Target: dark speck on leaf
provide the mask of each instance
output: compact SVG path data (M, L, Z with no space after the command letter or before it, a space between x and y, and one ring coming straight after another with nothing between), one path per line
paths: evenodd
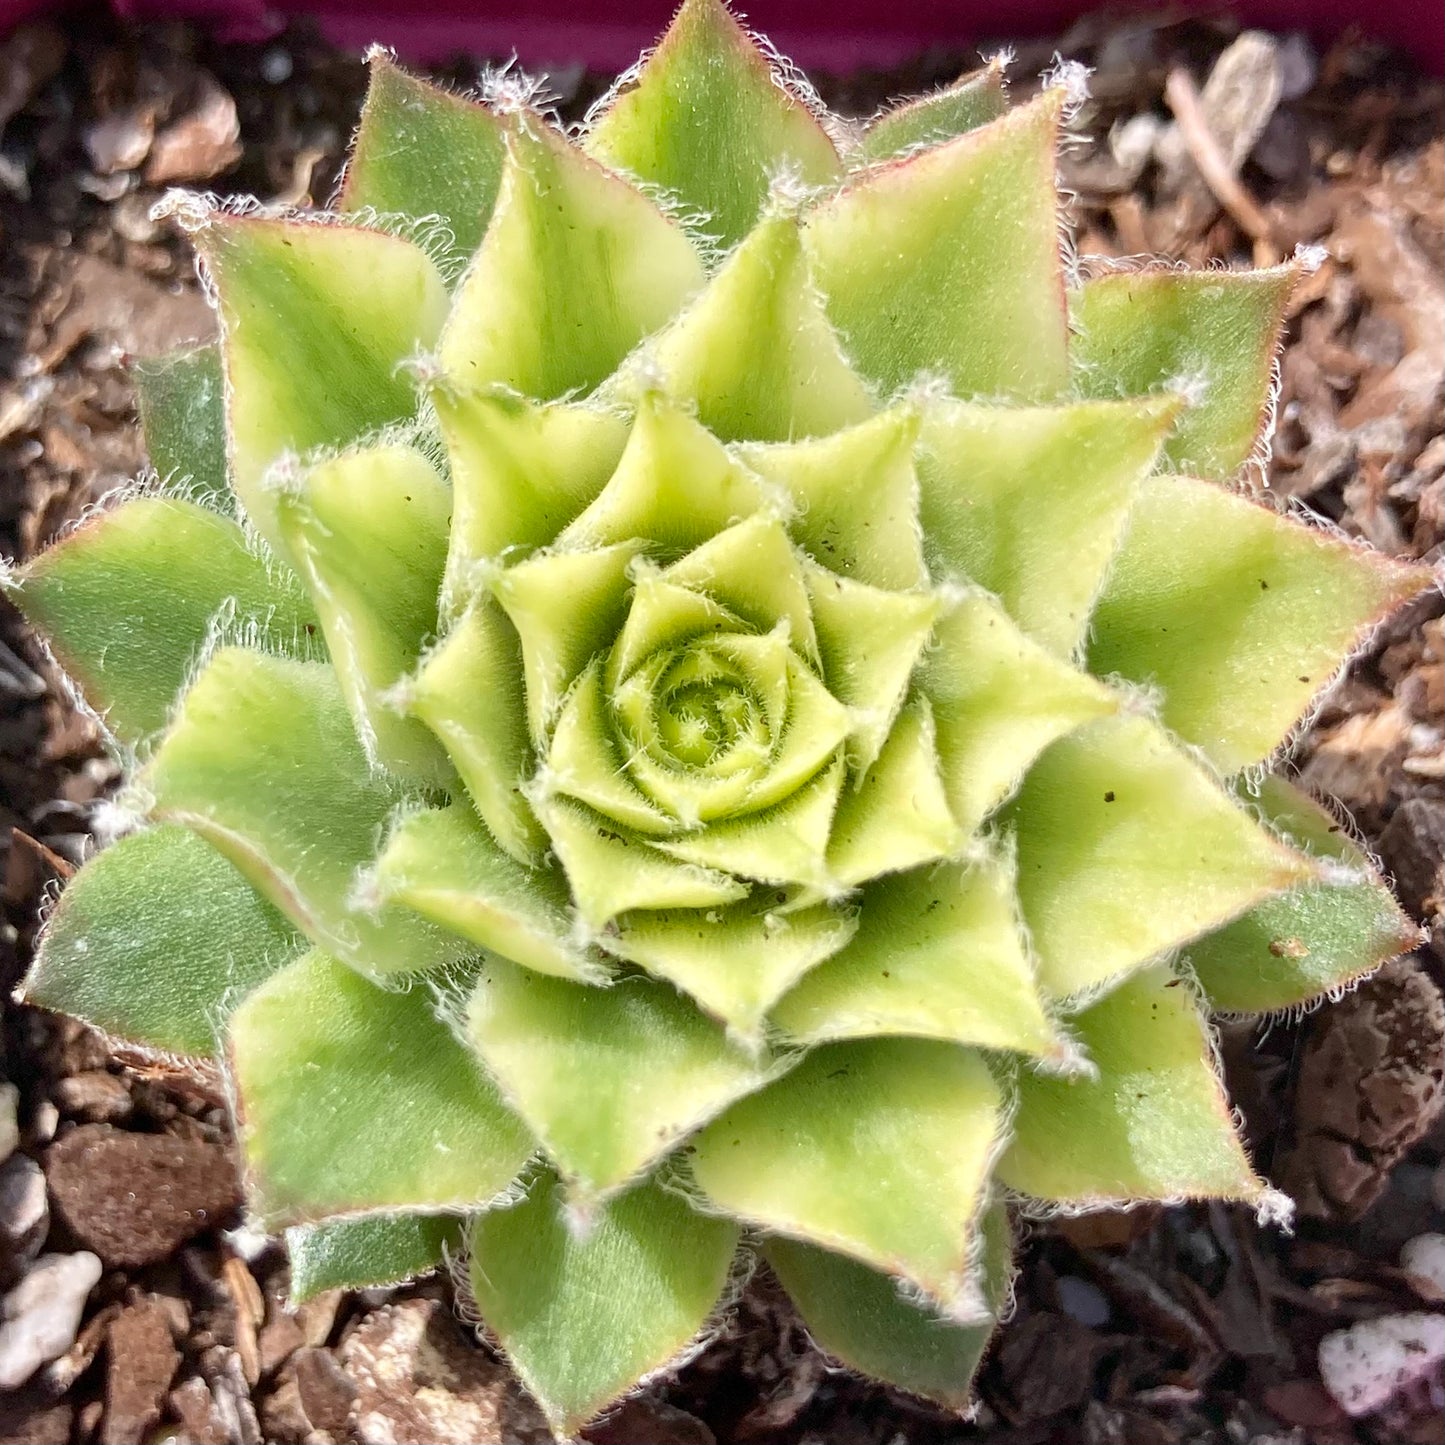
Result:
M1116 794L1114 790L1109 790L1104 793L1104 801L1107 803L1113 803L1116 799Z

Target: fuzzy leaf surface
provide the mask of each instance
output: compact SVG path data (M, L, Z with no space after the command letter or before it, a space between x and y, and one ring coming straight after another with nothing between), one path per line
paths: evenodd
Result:
M1055 90L991 124L935 148L856 175L844 190L809 213L804 236L814 275L852 363L886 395L910 384L920 371L943 376L958 397L1005 398L1028 403L1053 400L1068 381L1068 334L1058 233L1055 157L1062 98Z
M1120 552L1095 613L1088 665L1097 674L1115 673L1163 690L1162 721L1230 773L1271 754L1377 619L1432 582L1427 569L1407 566L1286 517L1206 481L1158 476L1143 486Z
M1169 397L1042 408L1002 407L944 401L925 408L919 462L920 514L931 566L938 577L972 582L994 593L1027 636L1059 655L1069 656L1083 641L1093 605L1112 562L1140 484L1153 466L1179 405Z
M295 491L278 502L278 524L314 600L335 669L364 745L378 763L418 786L442 786L453 776L437 738L420 721L400 714L382 695L416 666L424 640L436 633L438 594L447 553L451 495L445 481L420 453L406 446L388 445L353 450L309 470Z
M498 383L543 401L596 387L643 338L660 328L703 283L702 265L684 232L618 176L582 154L535 112L520 112L507 127L507 157L491 225L459 290L440 345L440 361L451 382L465 390Z
M272 646L303 657L321 652L315 612L292 575L269 565L249 547L239 525L193 502L140 496L88 520L19 571L20 596L28 617L46 636L64 669L82 684L88 702L106 715L107 724L121 741L133 747L160 732L211 637L213 623L238 632L256 627Z
M373 916L353 906L356 872L371 861L378 837L399 796L394 783L369 768L334 671L322 664L293 662L234 647L217 652L185 697L174 726L141 776L154 797L157 817L185 823L211 842L268 898L317 943L366 973L412 973L451 961L462 952L461 944L408 910L386 905Z
M480 244L497 197L505 153L501 123L486 107L407 74L384 53L371 54L369 86L340 197L341 208L349 213L369 209L384 217L435 218L446 228L437 238L439 255L453 268L462 268Z
M1240 1144L1203 1021L1188 987L1164 967L1138 974L1070 1021L1081 1043L1098 1069L1098 1078L1060 1078L1023 1070L1013 1139L999 1166L999 1175L1008 1186L1039 1199L1077 1204L1180 1197L1258 1198L1263 1188Z
M372 877L381 900L399 902L463 938L539 972L572 979L598 979L602 971L573 937L566 883L554 869L523 866L497 844L478 821L469 805L464 803L411 813L396 827L379 858Z
M216 1055L226 1014L265 979L299 955L303 944L294 930L220 854L186 828L166 824L122 837L85 865L67 885L46 924L23 994L29 1003L78 1016L108 1034L166 1052L203 1056Z
M1009 813L1016 831L1019 899L1038 955L1042 985L1055 997L1067 997L1123 975L1167 951L1242 914L1268 897L1317 878L1317 865L1277 840L1224 792L1204 768L1172 744L1158 726L1139 716L1100 722L1054 744L1031 769Z
M1170 468L1220 480L1233 474L1249 456L1263 428L1273 363L1285 308L1299 273L1295 265L1245 273L1159 270L1099 276L1070 292L1069 303L1074 336L1070 359L1074 383L1083 395L1096 398L1129 397L1152 391L1186 392L1195 398L1164 447Z
M1120 699L1107 688L1027 637L1003 609L983 594L966 595L935 625L935 644L920 670L920 688L931 704L942 778L955 821L966 832L973 831L1016 788L1026 769L1045 748L1078 727L1117 711Z
M695 402L699 421L723 441L786 441L826 434L866 419L874 409L869 394L845 358L814 289L796 221L786 216L763 220L730 255L702 293L670 327L648 344L647 354L665 379L667 394L680 402ZM624 398L639 385L622 374L617 384Z
M235 217L212 220L198 236L198 245L217 287L228 388L228 434L232 484L258 531L284 556L284 540L277 525L275 493L264 483L268 468L282 457L349 444L373 430L412 418L416 409L416 390L398 365L435 343L448 310L447 290L435 266L421 249L387 233L350 226Z
M685 0L665 36L634 78L610 103L585 137L585 148L604 161L676 196L687 211L699 213L698 228L729 249L754 226L775 174L788 169L807 185L826 185L841 169L836 149L813 111L799 97L720 0Z
M1182 957L1194 970L1213 1009L1231 1012L1269 1011L1296 1007L1359 978L1417 944L1419 932L1344 828L1307 794L1279 777L1266 777L1252 803L1269 823L1305 853L1339 864L1346 875L1300 886L1262 904L1225 927L1190 944Z
M312 1222L347 1211L480 1208L506 1188L534 1148L533 1140L435 1011L424 985L400 992L381 988L329 956L312 951L252 994L230 1020L232 1062L243 1105L240 1133L252 1179L252 1205L268 1224Z
M959 1324L942 1318L925 1306L903 1297L896 1279L838 1253L780 1237L766 1242L765 1257L800 1313L813 1340L832 1357L851 1368L953 1410L963 1410L970 1402L973 1381L994 1325L992 1320L979 1324ZM983 1214L979 1228L983 1240L979 1282L984 1304L996 1316L1005 1306L1012 1272L1010 1231L1004 1207L995 1204Z
M665 1366L701 1331L724 1290L739 1232L731 1222L695 1213L681 1197L647 1182L605 1205L584 1235L568 1227L561 1188L543 1175L520 1204L476 1216L469 1233L471 1283L482 1317L560 1438L570 1438L577 1428L647 1375Z
M916 1287L952 1315L969 1316L980 1307L968 1277L968 1234L981 1200L1003 1111L1000 1095L979 1054L932 1040L881 1038L826 1045L810 1052L783 1078L734 1105L696 1137L690 1156L698 1186L721 1207L758 1227L843 1252Z
M290 1263L290 1303L295 1306L332 1289L360 1290L405 1282L440 1266L448 1255L457 1253L463 1236L463 1223L457 1216L400 1213L335 1219L287 1228L285 1236Z
M1008 108L1001 65L991 64L929 94L887 109L867 128L850 160L854 166L888 161L918 149L931 148L1002 117Z
M214 344L135 361L133 371L145 449L160 480L170 486L185 485L187 496L224 508L231 502L227 472L223 369L219 345Z
M860 898L859 929L850 944L811 972L773 1009L773 1022L793 1036L808 1042L874 1035L908 1035L1040 1055L1057 1054L1060 1045L1041 1004L1013 900L1013 878L1002 864L993 861L970 865L952 863L900 873L872 884Z
M485 962L467 1008L467 1033L510 1102L542 1141L578 1206L587 1208L633 1178L739 1096L758 1087L767 1076L751 1058L728 1042L720 1029L667 985L635 976L602 988L552 979L494 958Z

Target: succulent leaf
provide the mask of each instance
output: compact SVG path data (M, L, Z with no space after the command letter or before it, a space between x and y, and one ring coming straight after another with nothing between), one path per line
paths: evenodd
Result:
M401 1213L330 1219L318 1224L292 1226L284 1232L290 1261L290 1303L297 1306L328 1290L373 1288L402 1282L442 1265L449 1254L458 1252L463 1236L463 1223L458 1216Z
M264 484L271 467L286 458L349 444L368 433L411 418L416 408L415 389L399 365L435 343L448 309L446 285L425 252L401 238L359 227L254 218L211 218L195 239L217 287L227 382L229 459L232 485L256 529L284 556L286 550L276 519L277 491Z
M278 650L302 657L323 654L311 601L284 568L273 567L251 547L237 524L191 501L138 496L111 511L93 516L17 573L19 597L68 673L82 682L91 705L103 711L108 729L125 745L136 747L165 729L175 699L218 636L252 633Z
M1002 1095L978 1054L952 1045L919 1039L877 1038L825 1045L811 1051L784 1077L736 1103L696 1137L690 1156L693 1175L711 1202L759 1228L834 1249L910 1284L950 1316L961 1319L979 1314L982 1307L968 1272L968 1242L1002 1124Z
M501 123L491 109L409 75L387 53L375 48L368 56L370 83L338 204L344 212L370 212L387 221L415 218L426 225L439 221L446 230L436 237L436 252L450 267L463 268L481 243L495 203L506 153Z
M763 1065L728 1042L722 1030L666 984L635 976L603 988L563 981L492 958L483 965L467 1007L466 1031L508 1100L542 1143L562 1176L573 1208L589 1209L633 1179L736 1098L759 1087L767 1076Z
M384 990L326 954L313 951L273 977L247 998L230 1020L231 1058L237 1085L245 1101L240 1127L250 1173L252 1205L267 1225L313 1222L332 1215L406 1209L459 1210L483 1207L504 1191L535 1147L531 1137L435 1010L428 989Z
M1312 528L1213 484L1186 478L1157 477L1145 484L1132 514L1127 535L1096 612L1088 663L1097 674L1115 673L1163 691L1162 721L1229 773L1265 758L1278 747L1309 703L1327 684L1370 627L1405 600L1432 584L1428 569L1401 564Z
M968 580L993 592L1027 636L1061 656L1071 656L1084 640L1096 598L1113 562L1141 483L1153 468L1161 445L1179 413L1179 402L1166 396L1043 408L986 406L946 401L929 405L924 414L919 472L922 531L929 544L931 566L937 575Z
M461 946L411 911L384 904L372 915L353 896L357 871L370 863L379 833L400 797L394 782L371 769L357 737L335 673L322 665L287 661L239 648L226 648L216 653L187 694L172 728L140 778L154 797L156 817L187 824L214 845L256 888L315 941L363 971L380 975L413 972L455 960Z
M641 1184L597 1210L584 1232L571 1227L561 1189L545 1176L535 1181L522 1203L478 1215L471 1224L469 1246L471 1286L486 1323L560 1438L570 1438L581 1424L648 1374L666 1365L702 1330L725 1289L739 1231L730 1221L698 1213L677 1194L652 1183Z
M1053 90L986 127L854 177L842 191L809 214L804 234L813 274L852 362L885 394L910 384L921 373L942 377L959 397L1044 402L1061 395L1068 383L1068 330L1057 222L1059 204L1054 175L1063 93Z
M524 110L511 117L506 136L507 157L493 219L460 287L438 350L443 371L453 385L472 390L499 383L540 401L594 389L640 341L661 326L703 282L701 263L686 235L644 196L570 145L538 116Z
M1196 940L1185 949L1182 960L1193 970L1213 1009L1228 1012L1263 1012L1296 1007L1349 984L1416 945L1421 933L1403 912L1366 857L1332 815L1301 790L1275 775L1264 778L1251 802L1269 824L1304 852L1338 865L1334 873L1262 903L1222 929Z
M152 467L169 489L184 487L186 496L225 511L232 505L227 469L223 366L219 346L214 344L176 351L162 357L137 360L133 371L143 436Z
M719 0L685 0L662 42L604 103L585 138L585 149L607 163L675 197L682 207L697 215L696 227L729 249L753 228L775 178L788 175L804 186L825 186L841 173L837 150L815 112Z
M370 879L382 903L400 903L462 938L536 971L558 977L599 981L603 971L574 937L566 884L557 871L522 865L492 839L466 804L454 804L442 809L425 809L402 818L379 857Z
M1012 872L997 859L970 864L946 863L934 868L918 868L876 881L861 895L857 933L842 949L807 973L773 1010L772 1020L790 1036L807 1043L856 1037L906 1035L1057 1059L1064 1048L1043 1008L1015 902Z
M218 852L187 828L163 825L120 838L86 866L64 892L49 919L23 992L27 1002L83 1017L108 1034L149 1048L182 1055L218 1056L227 1014L256 987L303 951L297 933Z
M1290 887L1318 881L1319 867L1265 830L1221 791L1204 768L1178 749L1154 723L1140 716L1101 721L1053 744L1034 764L1010 810L1017 841L1019 898L1038 956L1042 986L1056 997L1067 998L1116 979Z
M1002 117L1008 109L1002 62L994 61L985 67L931 93L885 110L866 128L849 160L855 165L885 162L917 150L929 149Z
M1249 458L1264 428L1271 385L1271 371L1287 303L1301 272L1296 264L1252 272L1188 272L1164 270L1108 274L1088 280L1069 294L1070 317L1074 332L1070 363L1074 382L1082 395L1098 398L1131 397L1157 390L1188 395L1192 402L1163 448L1170 468L1220 480L1231 475Z
M1166 968L1153 968L1136 975L1070 1021L1098 1074L1066 1077L1022 1070L1013 1138L999 1165L999 1176L1008 1186L1034 1198L1073 1205L1192 1196L1260 1199L1265 1192L1241 1145L1208 1042L1206 1026L1189 988Z
M970 1324L952 1322L902 1293L895 1278L839 1254L782 1237L769 1240L763 1253L798 1309L814 1342L842 1364L951 1409L962 1410L969 1406L973 1382L993 1328L993 1319ZM996 1203L981 1217L980 1286L983 1300L993 1318L1001 1316L1007 1303L1012 1275L1010 1230L1004 1208Z
M816 294L795 218L780 214L763 220L731 253L703 291L673 323L645 347L642 366L619 375L616 393L624 399L660 381L669 397L695 405L700 422L723 441L783 441L822 435L866 419L874 409L867 390L846 360Z
M307 471L295 489L278 499L277 521L290 555L315 601L332 661L367 752L391 771L421 785L445 785L451 771L436 737L416 720L399 714L383 695L416 666L423 644L437 627L437 600L447 553L451 495L447 485L423 455L406 446L386 445L351 451Z

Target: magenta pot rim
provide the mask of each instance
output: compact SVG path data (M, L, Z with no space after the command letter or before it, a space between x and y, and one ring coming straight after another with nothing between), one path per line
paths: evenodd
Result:
M496 57L515 53L526 66L544 67L583 63L603 70L624 68L665 26L676 0L358 0L110 0L117 13L135 19L188 18L210 24L222 41L261 41L277 33L290 15L312 15L332 42L354 51L378 41L414 62L442 61L461 53ZM1007 36L1021 38L1057 33L1096 5L1075 0L889 0L739 0L750 21L801 65L839 72L892 67L932 46L961 51ZM1302 30L1325 42L1351 27L1409 53L1430 73L1445 69L1445 9L1438 0L1219 0L1200 9L1234 12L1242 23L1279 31ZM63 0L0 0L0 35L25 18L66 8ZM1139 10L1164 8L1135 3Z

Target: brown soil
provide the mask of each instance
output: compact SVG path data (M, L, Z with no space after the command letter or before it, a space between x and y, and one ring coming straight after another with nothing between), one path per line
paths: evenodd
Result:
M1396 1266L1405 1239L1443 1228L1440 997L1445 950L1442 604L1434 594L1392 621L1330 697L1296 754L1306 781L1344 802L1433 940L1342 1003L1284 1023L1226 1025L1224 1048L1258 1161L1302 1200L1304 1218L1292 1239L1222 1205L1148 1210L1034 1227L1023 1252L1017 1313L984 1369L978 1422L970 1425L828 1367L764 1275L751 1282L734 1320L673 1382L653 1387L590 1437L613 1445L682 1442L1130 1445L1264 1441L1445 1445L1439 1381L1407 1389L1383 1411L1352 1421L1320 1386L1315 1349L1326 1332L1387 1313L1441 1310L1441 1292ZM1269 484L1321 518L1396 555L1439 559L1445 534L1445 90L1355 37L1319 55L1298 37L1239 45L1221 24L1160 19L1083 21L1053 45L1022 47L1014 74L1035 75L1057 50L1095 66L1089 135L1067 158L1085 255L1155 254L1187 260L1269 263L1310 242L1331 255L1293 304ZM528 1440L537 1422L490 1358L456 1326L442 1281L284 1310L285 1260L275 1244L240 1233L228 1127L221 1101L180 1076L119 1056L82 1027L11 1004L5 1012L0 1072L20 1086L21 1151L45 1167L46 1205L18 1239L0 1229L0 1288L38 1251L95 1250L105 1265L72 1349L0 1401L0 1441ZM0 49L0 553L23 559L143 465L125 359L210 330L185 247L148 209L171 182L298 203L330 194L363 87L362 65L297 30L262 48L218 48L192 28L126 30L98 14L16 32ZM40 900L91 846L92 810L117 773L11 606L0 601L0 984L6 996L25 966ZM817 79L828 101L852 114L954 75L971 57L932 54L904 73ZM550 78L564 116L576 117L606 78L573 71ZM458 61L446 76L472 84L477 65ZM16 1188L34 1176L24 1162L11 1166Z

